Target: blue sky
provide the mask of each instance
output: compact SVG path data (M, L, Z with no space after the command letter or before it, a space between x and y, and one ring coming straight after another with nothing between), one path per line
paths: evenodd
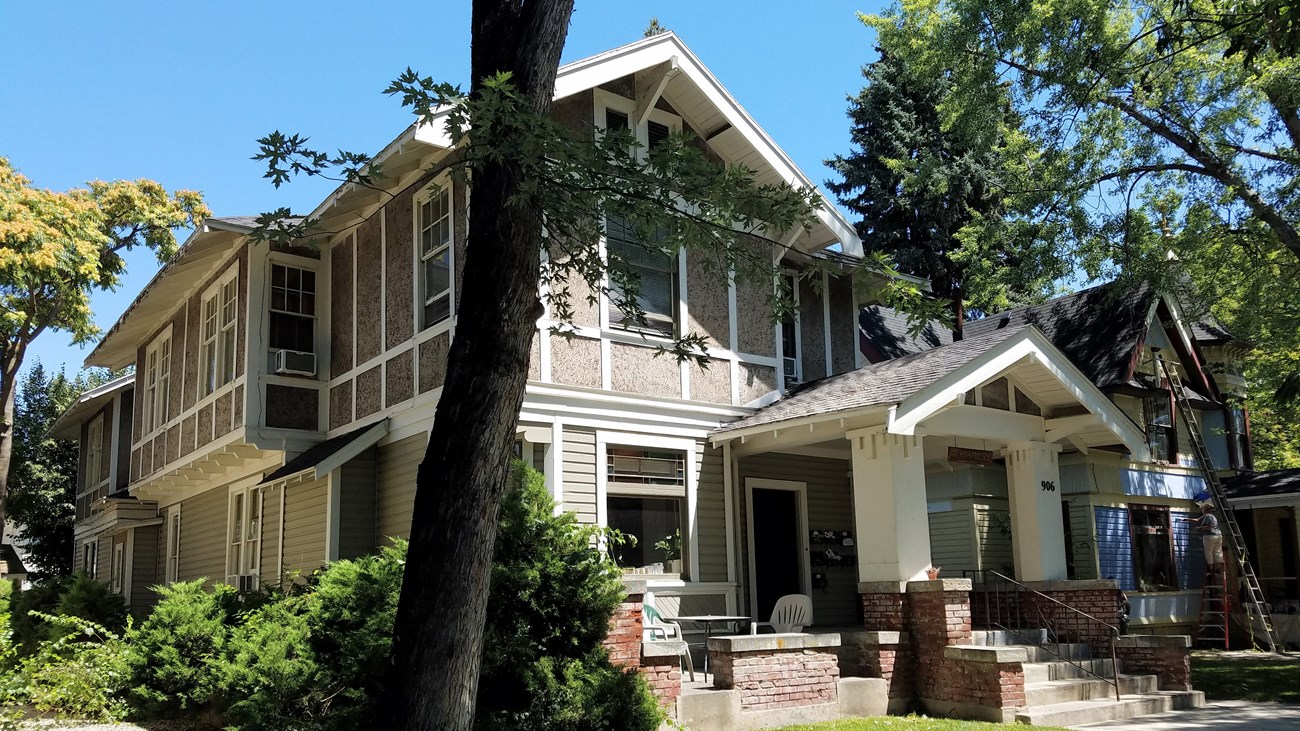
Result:
M170 3L137 1L122 3L62 2L0 3L0 153L42 188L67 189L93 179L152 177L170 188L200 189L216 215L248 215L286 206L298 211L311 210L333 185L301 180L277 191L261 178L263 167L249 159L256 151L255 139L274 129L308 135L322 148L376 152L411 121L407 112L380 91L407 66L434 77L468 85L469 2L272 2ZM822 160L847 150L849 138L845 96L861 87L860 67L874 58L874 35L856 20L856 11L879 12L883 2L752 0L745 2L584 2L578 0L563 59L571 61L638 39L652 15L678 34L814 182L830 176ZM133 255L128 275L118 291L98 294L93 301L97 323L107 330L158 268L151 254ZM47 333L31 352L48 366L78 368L88 351L72 346L63 333Z

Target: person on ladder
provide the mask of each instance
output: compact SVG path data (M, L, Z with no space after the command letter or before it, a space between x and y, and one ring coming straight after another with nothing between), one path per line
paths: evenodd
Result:
M1224 562L1222 546L1223 538L1218 519L1213 513L1213 507L1208 501L1200 504L1202 514L1200 518L1187 518L1182 520L1186 522L1197 524L1193 530L1200 532L1202 536L1207 569L1211 572L1222 571Z

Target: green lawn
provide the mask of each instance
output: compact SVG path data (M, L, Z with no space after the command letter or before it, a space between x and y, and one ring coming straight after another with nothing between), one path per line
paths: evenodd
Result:
M887 716L881 717L854 719L846 719L815 724L784 727L775 731L964 731L1004 731L1009 727L1003 724L928 718L919 716ZM1056 727L1034 727L1039 731L1067 731Z
M1228 655L1210 651L1197 651L1192 656L1192 684L1195 689L1204 691L1209 700L1242 700L1267 702L1300 703L1300 662L1293 655L1282 657L1267 653L1236 653Z

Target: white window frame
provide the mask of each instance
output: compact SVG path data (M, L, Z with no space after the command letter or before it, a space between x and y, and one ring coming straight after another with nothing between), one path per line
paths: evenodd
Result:
M417 303L417 332L423 332L443 323L454 320L456 312L456 272L458 264L455 251L456 199L450 179L443 179L420 191L413 201L413 225ZM448 229L447 243L436 245L426 253L423 248L423 232L441 221L441 217L435 221L425 222L423 218L424 206L432 202L434 197L446 195L447 206L446 217ZM427 290L428 283L425 274L425 263L446 252L448 264L448 285L446 290L431 295ZM447 316L433 321L426 320L425 310L432 303L445 297L448 305Z
M627 114L629 126L640 146L637 150L638 158L643 159L649 154L648 123L652 121L668 126L670 134L680 133L683 128L683 121L681 117L656 108L650 110L645 119L638 123L636 119L636 102L602 89L594 89L594 119L597 135L607 128L607 110ZM684 284L684 251L678 251L670 266L670 273L674 280L672 314L672 333L666 334L654 328L645 328L634 323L622 324L612 324L609 317L610 309L615 306L607 293L610 285L608 274L603 277L603 291L601 295L600 324L603 331L633 332L648 340L669 341L683 330L682 288ZM598 246L602 260L608 261L608 248L606 236L602 233ZM601 223L603 229L605 224L603 219Z
M264 488L258 485L231 488L228 498L228 515L226 537L227 556L226 561L227 582L238 587L238 576L253 576L254 586L260 585L262 537L265 513ZM255 515L257 519L255 529L249 529ZM238 528L240 535L235 535Z
M305 318L311 320L312 336L312 350L296 352L308 352L318 355L320 350L319 316L320 304L320 274L316 267L304 265L295 261L285 261L272 258L268 261L266 293L266 312ZM286 269L295 269L301 272L311 272L314 282L311 294L314 300L311 314L274 307L274 267L282 267ZM268 321L267 342L270 350L280 350L270 344L270 326ZM300 296L306 291L301 286L296 290ZM290 291L287 285L283 289Z
M110 569L110 585L111 591L120 595L124 593L126 582L126 543L113 542Z
M792 324L793 334L794 355L792 359L785 355L785 326L786 322L783 318L777 325L779 334L781 366L786 387L799 384L804 382L804 373L802 359L802 344L799 277L797 273L789 271L782 271L779 276L778 286L786 285L790 286L793 309L788 315ZM793 375L787 371L787 363L793 359Z
M597 525L603 528L608 527L608 456L610 447L622 447L643 449L683 451L685 460L685 511L682 540L683 570L680 578L688 583L699 583L698 488L698 443L692 439L603 430L598 430L596 436L596 513Z
M201 298L200 317L200 374L198 399L202 399L214 393L235 380L237 370L239 306L238 265L233 263L228 271L205 290Z
M104 481L100 476L102 472L103 462L103 446L104 414L100 413L90 421L87 427L86 460L86 479L85 486L88 491L94 489Z
M179 577L179 572L181 541L181 504L169 506L167 514L166 548L165 583L169 585L176 582Z
M98 536L97 537L84 541L82 545L83 565L83 569L91 578L98 579L98 574L97 568L98 560Z
M142 420L142 439L164 426L167 422L170 409L170 383L172 352L172 331L170 325L146 348L144 364L144 386L140 412Z

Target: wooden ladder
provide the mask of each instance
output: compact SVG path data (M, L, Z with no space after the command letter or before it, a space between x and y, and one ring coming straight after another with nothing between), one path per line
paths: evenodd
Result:
M1156 363L1172 392L1179 416L1186 425L1195 459L1217 508L1221 528L1241 581L1245 586L1245 595L1241 603L1247 616L1247 629L1251 638L1252 645L1256 645L1256 628L1262 628L1263 641L1269 651L1277 652L1279 646L1269 611L1257 576L1250 563L1244 539L1234 514L1228 503L1221 481L1211 461L1203 440L1198 422L1188 399L1184 385L1172 366L1153 348ZM1211 580L1207 574L1206 583Z

